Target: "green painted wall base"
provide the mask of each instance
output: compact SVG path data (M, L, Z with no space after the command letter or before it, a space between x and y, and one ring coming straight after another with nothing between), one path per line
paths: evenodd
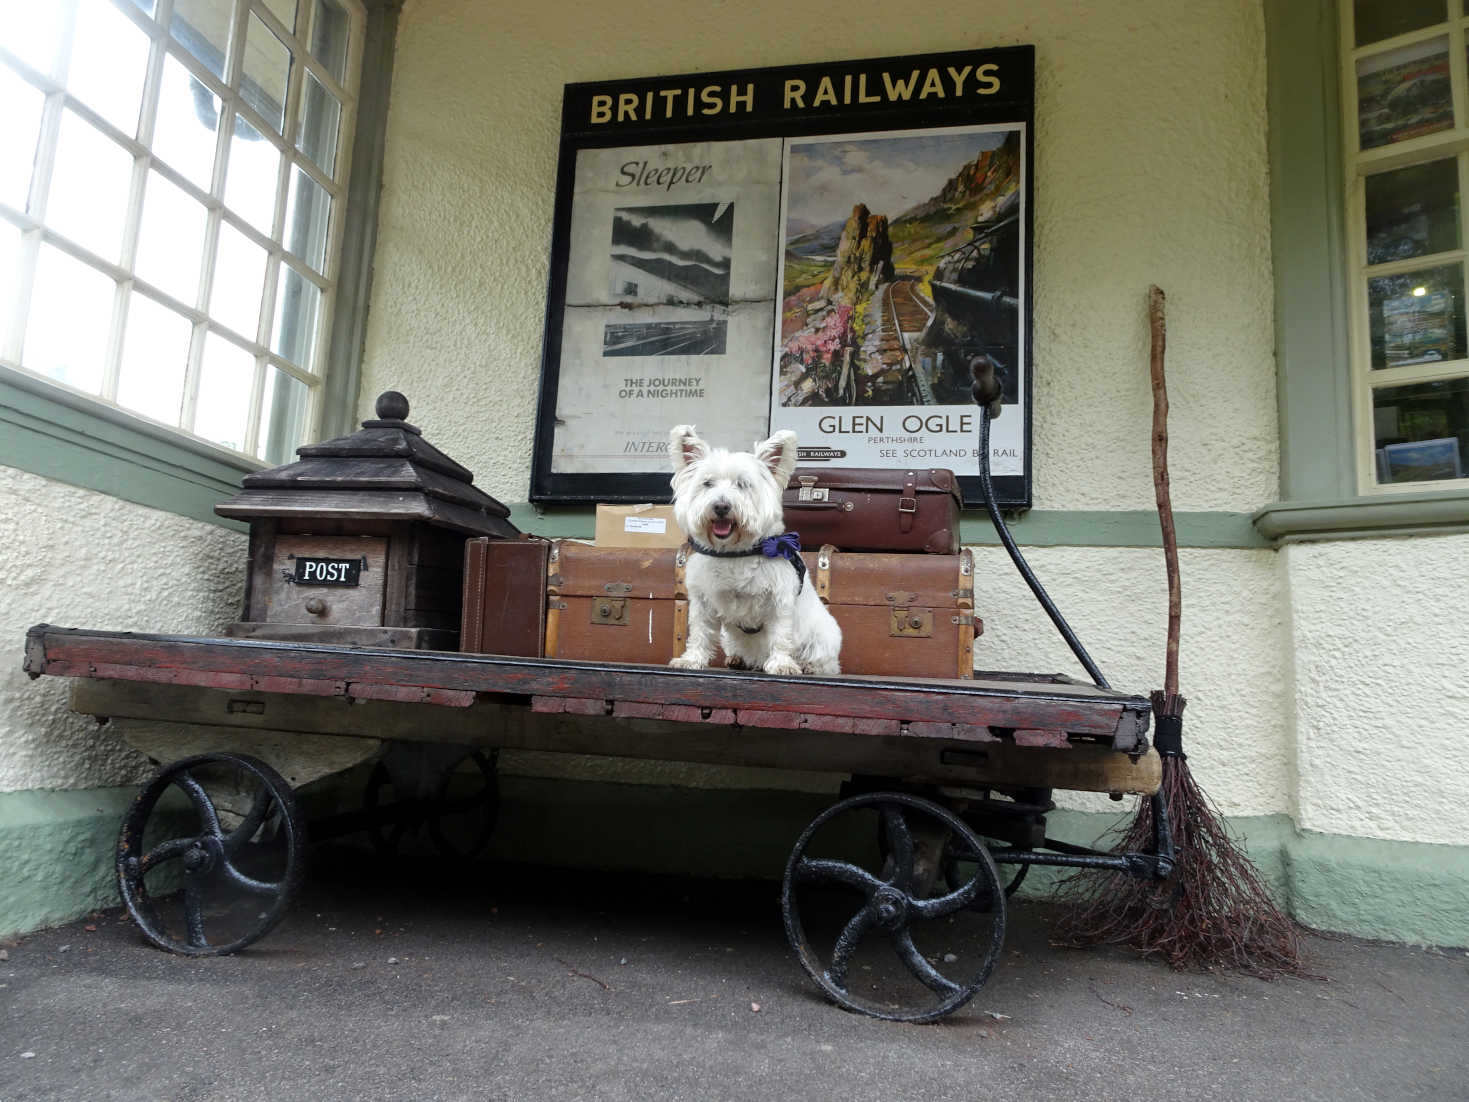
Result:
M497 859L580 868L621 869L739 878L779 879L794 838L832 799L819 794L784 791L697 789L508 776L502 778L502 813L489 856ZM1275 897L1302 923L1312 928L1400 942L1469 947L1469 847L1375 840L1298 831L1286 815L1235 819L1229 823ZM0 937L66 922L99 907L117 904L111 858L119 822L134 792L131 788L0 793L0 878ZM1048 821L1052 837L1090 845L1127 819L1121 805L1117 814L1058 811ZM1043 894L1060 874L1037 868L1025 884L1025 894Z
M60 791L42 790L0 793L0 937L67 922L97 908L116 905L119 901L113 870L113 854L120 822L136 791L132 786L100 789Z

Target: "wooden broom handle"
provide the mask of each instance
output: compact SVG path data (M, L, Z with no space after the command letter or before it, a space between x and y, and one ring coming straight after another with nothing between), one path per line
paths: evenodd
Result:
M1168 442L1167 419L1169 407L1165 381L1164 364L1166 345L1165 293L1155 285L1149 288L1149 315L1151 339L1150 366L1153 403L1152 456L1155 496L1159 515L1169 590L1167 645L1164 690L1169 697L1177 696L1178 688L1178 658L1181 621L1181 586L1176 537L1169 485L1167 458Z

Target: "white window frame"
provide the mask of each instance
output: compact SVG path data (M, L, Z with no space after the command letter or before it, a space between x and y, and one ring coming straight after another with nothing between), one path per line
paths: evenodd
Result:
M1369 278L1459 263L1467 281L1469 276L1469 168L1469 71L1466 67L1466 38L1469 34L1469 4L1464 0L1446 0L1446 21L1360 47L1355 46L1354 7L1352 0L1339 0L1342 128L1347 226L1350 349L1357 491L1363 498L1469 490L1469 477L1400 483L1379 483L1376 478L1373 391L1381 389L1469 377L1469 359L1372 369L1368 285ZM1357 104L1357 61L1412 45L1447 38L1455 125L1451 129L1361 151ZM1460 198L1460 248L1371 266L1367 263L1366 178L1378 173L1451 157L1457 161Z
M9 340L0 351L0 368L44 389L55 388L65 401L93 403L111 416L145 423L148 431L247 468L257 467L266 372L274 368L306 385L308 397L305 439L315 439L327 410L328 348L339 303L340 274L361 89L364 42L369 13L362 0L336 0L352 12L344 82L340 82L310 53L305 38L287 30L261 0L242 0L236 11L225 71L231 81L227 85L170 36L168 26L174 0L158 0L152 18L128 4L116 6L151 39L142 105L143 127L136 138L117 129L64 89L65 74L42 74L0 47L6 62L45 94L31 198L46 195L63 109L70 109L134 157L121 264L112 263L61 237L46 226L44 206L31 213L0 207L0 216L20 228L22 263ZM113 278L116 285L100 394L79 390L24 369L21 357L37 257L43 241ZM135 285L186 318L193 325L179 426L150 421L116 403L126 305ZM205 268L194 302L185 303L132 275L145 181L151 168L206 207ZM210 190L206 193L150 152L151 130L160 93L165 56L173 58L223 102ZM248 424L238 453L192 434L206 333L216 333L248 351L255 359ZM206 315L219 228L226 222L267 251L266 280L255 334L234 333ZM240 115L281 153L272 235L267 237L224 206L222 196L233 125L222 120ZM252 13L292 50L282 134L256 113L239 92L246 25ZM310 371L270 351L279 271L287 263L323 294ZM332 199L323 274L284 248L286 206L292 172L306 172ZM308 70L341 105L334 173L329 177L294 144L304 74ZM75 13L78 0L59 0ZM69 56L71 43L63 41L58 49ZM315 8L310 0L303 0L303 11Z

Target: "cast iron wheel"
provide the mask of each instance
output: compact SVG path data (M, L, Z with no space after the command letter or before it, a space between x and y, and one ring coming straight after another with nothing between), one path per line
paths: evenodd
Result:
M829 998L842 1007L885 1020L917 1022L933 1021L963 1006L984 985L998 958L1004 937L1005 897L998 871L979 837L955 814L931 801L901 793L870 793L843 800L816 818L795 844L783 876L782 905L787 937L803 968ZM955 888L933 897L917 879L914 836L946 834L950 845L965 856L966 879ZM881 839L863 821L874 817L882 824ZM854 893L863 899L853 914Z
M378 855L386 857L396 854L406 837L427 826L428 834L442 856L466 860L476 857L485 848L497 824L500 801L496 757L472 750L467 756L477 767L477 775L458 773L458 762L441 771L432 797L417 797L400 793L386 764L379 760L368 778L363 797L369 836ZM457 787L469 790L454 792L456 777L462 782Z
M500 805L496 762L476 749L469 756L477 768L478 776L466 776L459 773L457 767L445 770L441 777L428 820L429 833L440 853L444 856L467 860L477 856L488 843L496 825ZM453 789L456 776L461 778L467 791L456 793Z
M117 846L116 863L120 892L128 911L146 937L160 947L187 956L227 955L238 951L270 931L288 911L304 876L306 828L289 784L265 762L247 755L211 753L183 759L163 768L142 789L125 815Z

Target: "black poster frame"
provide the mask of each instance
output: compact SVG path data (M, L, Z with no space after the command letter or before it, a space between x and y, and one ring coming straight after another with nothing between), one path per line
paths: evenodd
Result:
M1006 412L1016 415L1012 400L1023 393L1022 474L996 474L993 479L998 504L1010 510L1031 505L1033 376L1034 47L1020 46L573 84L564 88L530 500L541 505L665 502L670 498L669 471L571 473L552 470L572 233L572 220L577 156L582 150L762 138L788 138L920 130L983 124L1023 125L1024 169L1021 180L1023 239L1021 250L1020 339L1024 348L1020 386L1011 385ZM993 92L975 95L975 76L966 94L896 100L882 95L884 73L960 69L995 83ZM747 109L744 97L721 96L721 112L688 116L684 104L702 112L701 102L688 89L754 89ZM962 475L959 480L966 505L981 501L978 475ZM792 80L807 89L799 105L783 102ZM699 422L701 432L717 437L718 416L713 413ZM838 102L815 103L812 92L829 87ZM893 467L957 466L943 461L917 463L892 463Z

